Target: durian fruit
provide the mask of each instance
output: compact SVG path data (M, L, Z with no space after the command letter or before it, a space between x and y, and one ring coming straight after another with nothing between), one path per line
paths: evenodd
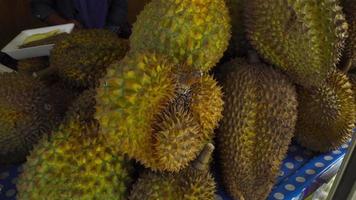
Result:
M348 30L349 35L346 41L346 45L341 64L341 69L346 72L350 69L355 69L356 67L356 1L352 0L341 0L341 4L346 15L346 19L349 25L349 32Z
M81 122L85 123L94 120L94 116L96 111L95 109L96 103L95 94L96 96L96 92L94 89L90 89L85 91L76 98L71 105L66 113L65 121L79 120Z
M223 88L225 105L223 113L223 118L220 124L217 135L217 140L219 163L223 184L231 196L235 199L262 200L266 199L275 182L275 178L278 176L279 168L287 152L287 150L294 132L297 118L297 100L295 88L286 76L279 71L269 66L262 64L249 64L244 60L237 59L227 64L226 71L223 76L222 83Z
M217 127L220 120L222 119L223 105L224 104L223 99L222 89L221 88L213 77L208 75L204 75L199 82L191 86L191 94L190 109L193 114L199 122L202 127L204 131L204 139L209 140L212 136L213 130Z
M99 79L105 75L107 67L114 61L122 59L125 55L129 48L128 41L123 39L118 38L115 34L107 30L81 30L72 33L67 37L56 44L51 53L50 59L51 67L34 75L41 77L51 73L56 73L64 80L74 87L89 88L95 87L99 84Z
M31 74L38 71L42 70L48 67L49 67L49 58L47 57L34 57L36 58L32 58L20 60L19 59L17 67L18 71L18 72Z
M211 200L215 199L215 193L216 189L215 182L212 176L209 172L207 165L210 156L214 147L209 143L203 150L198 159L188 168L178 173L160 173L149 171L142 174L139 179L134 185L130 193L129 200L156 200L160 199L171 200Z
M227 48L230 37L230 20L228 10L225 5L224 0L183 0L179 1L173 0L153 0L146 5L144 9L139 15L136 22L133 26L133 31L130 40L131 50L134 52L145 50L154 51L168 56L174 64L185 64L196 70L209 71L220 59Z
M191 113L187 111L180 105L173 105L156 118L156 122L154 127L153 140L153 149L154 153L153 162L157 162L156 164L161 170L178 171L187 166L190 161L194 160L204 144L202 136L202 129L197 120L195 120Z
M107 74L103 79L100 86L97 90L97 95L96 99L97 103L96 108L95 118L100 122L101 132L109 137L111 141L115 143L122 152L148 166L152 165L149 160L152 156L152 150L151 146L152 136L152 126L155 122L155 118L162 112L175 97L176 82L172 72L173 65L163 56L157 54L147 53L139 53L132 55L128 55L121 61L110 66Z
M231 21L232 28L231 29L232 33L231 36L230 47L233 52L233 55L242 56L246 55L247 51L248 42L245 35L244 16L244 7L245 9L244 2L246 0L225 0L227 6L229 10Z
M176 172L186 167L190 161L195 159L197 155L206 143L213 139L213 130L217 124L217 120L221 117L222 105L221 89L216 85L216 81L212 77L205 75L202 78L199 72L186 73L180 70L176 71L177 67L164 56L154 53L145 52L127 55L121 62L114 64L108 69L108 73L97 90L97 101L95 118L101 123L102 132L112 138L111 141L116 143L122 152L126 153L131 158L135 159L148 168L154 170Z
M352 73L353 74L349 74L349 79L352 86L352 90L354 95L355 103L356 106L356 74Z
M310 89L305 89L301 87L298 88L298 99L299 103L298 112L298 119L296 129L296 139L301 145L313 151L324 152L335 149L350 139L356 118L355 113L355 105L352 87L346 75L336 71L329 75L322 87Z
M263 58L285 71L296 83L308 88L312 86L320 86L326 78L329 73L335 68L341 56L347 34L348 26L338 0L325 0L313 1L303 0L299 1L295 0L246 0L245 20L247 36L254 47L261 54Z
M41 141L31 153L17 184L18 194L17 199L22 200L30 200L49 199L53 200L74 199L78 200L97 199L114 199L123 200L127 198L128 190L131 184L132 164L128 159L118 153L115 147L109 145L106 136L98 133L98 124L94 122L85 124L75 120L56 131L51 138L44 137Z
M19 163L24 161L32 148L42 136L48 134L58 123L58 114L54 104L50 99L50 92L46 86L41 82L27 75L19 73L6 73L4 74L0 74L0 118L0 162L2 164Z

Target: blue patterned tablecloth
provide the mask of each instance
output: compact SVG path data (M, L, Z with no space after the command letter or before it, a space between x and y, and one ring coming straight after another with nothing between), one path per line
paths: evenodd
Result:
M281 167L280 173L276 184L268 198L268 200L291 200L300 199L312 192L336 173L347 150L349 144L345 144L337 150L324 154L315 154L297 145L292 145L290 146L288 154ZM19 166L0 166L0 200L14 200L16 195L16 184L17 178L22 169L21 165ZM223 188L219 188L219 193L223 198L225 200L233 200L224 193Z

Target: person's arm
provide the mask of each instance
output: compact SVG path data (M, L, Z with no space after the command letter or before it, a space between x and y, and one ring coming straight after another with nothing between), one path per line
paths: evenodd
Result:
M54 8L55 3L54 0L31 0L30 2L32 14L37 18L41 20L46 22L51 25L57 25L69 23L73 23L75 24L77 28L81 28L81 24L75 20L68 20L62 17L58 14Z

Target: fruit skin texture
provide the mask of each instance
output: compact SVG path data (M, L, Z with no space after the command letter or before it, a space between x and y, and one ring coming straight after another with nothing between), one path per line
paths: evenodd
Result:
M228 11L223 0L183 0L179 1L171 0L153 0L145 6L144 10L139 15L136 22L133 27L133 32L130 38L131 50L134 52L145 50L152 50L168 56L176 64L186 64L197 70L208 71L218 62L227 48L230 37L230 20Z
M20 60L19 59L17 67L19 72L21 72L31 74L34 72L36 72L45 69L45 68L49 67L49 58L47 57L35 57L37 58L32 58Z
M195 159L198 153L202 148L204 144L204 138L202 137L203 131L197 120L195 120L191 113L186 110L180 105L175 105L173 104L156 118L156 122L154 126L153 140L154 162L159 162L155 165L158 165L160 169L166 170L177 171L187 166L189 162Z
M346 45L343 57L343 61L344 67L352 69L356 69L356 1L352 0L341 0L341 4L346 15L346 18L349 25L349 36L346 41Z
M138 180L134 185L130 193L129 200L154 200L158 199L177 200L211 200L215 199L216 185L214 179L208 169L209 159L211 158L211 154L214 148L211 144L206 144L196 160L194 160L190 166L178 173L161 173L150 171L146 171L142 173Z
M318 1L298 0L292 0L288 1L282 0L248 0L246 4L245 16L246 22L247 35L251 43L255 48L265 59L283 70L297 83L308 88L312 86L320 86L326 78L329 73L335 68L341 56L347 34L347 30L348 26L337 0L322 0Z
M127 195L127 188L131 182L132 165L124 156L120 156L114 148L108 145L107 138L97 133L98 128L97 123L87 124L83 125L79 122L72 121L72 123L62 127L50 138L43 138L36 148L31 153L17 184L18 192L18 199L30 200L49 199L53 200L70 199L86 200L93 199L100 199L117 200L126 199Z
M51 100L50 102L50 94L48 88L42 83L25 74L15 73L8 73L6 74L0 74L0 148L0 163L2 164L19 163L25 161L27 155L28 155L34 144L36 144L43 135L49 134L52 129L55 128L58 121L59 120L55 106Z
M128 41L123 39L119 39L114 33L106 30L97 30L81 30L73 33L55 45L51 53L50 61L52 69L55 69L59 76L74 87L81 87L85 88L97 86L100 78L102 78L105 74L107 67L114 61L122 59L125 55L129 48Z
M81 94L74 100L66 113L65 121L69 122L73 120L78 120L81 122L85 123L94 120L94 116L96 111L95 109L96 103L95 94L96 96L96 92L94 89L90 89L85 91Z
M277 177L280 165L285 156L292 137L293 136L297 115L297 103L295 87L281 72L263 64L256 64L252 65L243 60L235 60L227 64L226 73L223 74L222 83L223 88L225 105L223 115L224 117L220 123L217 135L217 147L222 177L224 186L234 199L250 199L259 200L266 199Z
M355 116L355 105L352 87L346 75L345 75L340 72L333 72L326 81L320 88L316 88L309 90L298 87L298 99L299 103L298 112L298 120L296 128L296 138L299 143L305 147L314 151L325 152L335 149L346 142L351 138L352 130L354 128Z
M204 131L204 135L203 136L205 140L209 140L213 137L214 129L217 128L219 122L222 118L223 104L224 106L222 89L221 88L213 77L208 75L204 75L199 82L191 86L191 94L190 110L193 114L196 119L198 120Z
M175 96L176 83L172 73L173 66L162 56L150 53L143 53L141 54L129 55L118 63L111 65L99 88L97 90L97 95L96 99L97 103L95 118L100 122L101 132L109 137L110 141L114 142L123 153L127 154L130 158L134 158L146 166L154 166L155 163L151 162L152 152L151 144L152 138L152 127L155 122L155 118L164 110Z
M355 104L356 106L356 74L349 74L349 79L352 86L353 94L354 94Z

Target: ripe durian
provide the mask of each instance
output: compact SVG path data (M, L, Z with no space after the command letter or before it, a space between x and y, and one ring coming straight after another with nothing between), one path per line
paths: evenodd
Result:
M166 107L175 96L176 83L172 73L173 66L165 57L151 53L140 53L132 55L128 55L121 61L110 66L107 74L103 79L100 86L97 90L97 95L96 99L97 103L96 108L95 118L100 122L101 132L111 138L112 142L116 143L120 151L148 166L155 164L150 161L152 154L151 142L152 140L152 126L156 118Z
M35 57L37 58L32 58L20 60L19 59L18 64L17 66L18 72L31 74L38 71L42 70L48 67L49 67L49 58L47 57Z
M354 94L355 104L356 106L356 74L349 74L349 79L352 86L353 94Z
M50 99L50 92L46 86L42 83L28 75L17 73L7 73L3 74L0 74L0 118L0 164L18 163L23 162L31 149L43 135L49 134L52 129L56 126L58 118L57 111L54 104Z
M130 40L131 50L134 52L145 50L154 51L168 56L174 64L185 64L197 70L208 71L218 62L227 48L230 37L230 18L224 0L183 0L179 1L173 0L153 0L146 5L144 9L139 15L136 22L133 27L133 31Z
M212 76L206 75L201 78L202 79L191 87L191 96L190 109L193 114L199 122L203 129L205 134L204 137L206 139L211 139L213 131L218 125L218 122L222 119L223 103L224 105L221 88Z
M156 118L156 124L154 129L153 138L154 157L160 169L174 171L178 171L188 165L190 161L194 160L204 144L203 141L202 134L202 129L197 120L195 120L191 113L187 111L180 105L173 105Z
M50 59L51 67L34 75L41 77L51 73L57 73L64 80L74 87L89 88L97 86L100 78L104 76L106 72L106 68L114 61L122 59L125 55L129 48L128 41L123 39L118 38L115 34L107 30L80 30L73 33L55 45L51 53Z
M106 137L98 132L98 125L95 121L83 125L81 122L75 120L65 126L61 126L59 130L52 134L51 138L44 137L31 153L24 167L24 171L20 176L17 186L18 192L18 199L28 200L49 199L53 200L72 199L80 200L95 199L115 199L122 200L127 198L128 190L132 181L131 176L133 168L131 162L119 154L114 146L110 146Z
M240 199L259 200L266 199L275 182L275 179L278 175L279 168L287 152L287 150L294 132L297 118L297 100L295 88L288 78L279 71L263 64L249 64L243 60L235 60L227 64L228 73L224 73L222 80L225 106L223 113L223 118L220 124L217 135L217 146L223 184L227 190L234 199Z
M189 167L178 173L160 173L149 171L142 174L139 179L134 185L130 193L129 200L156 200L160 199L171 200L188 200L192 199L199 200L211 200L215 199L215 195L216 187L215 182L207 167L209 158L214 147L209 143L204 149L197 160Z
M215 81L210 77L201 77L200 73L184 73L176 68L166 57L158 54L145 52L127 55L122 61L111 66L97 91L97 102L95 118L100 122L103 133L112 137L111 141L117 143L121 151L140 162L145 166L155 170L176 172L186 167L197 155L206 143L213 138L213 129L217 124L216 120L220 117L222 108L221 92ZM204 111L202 105L208 106ZM208 97L208 91L213 93ZM217 105L209 105L213 102Z
M74 119L84 123L92 121L94 119L94 115L96 111L95 108L96 102L95 98L96 92L94 89L90 89L85 91L76 98L71 105L66 113L65 121L69 121L74 120Z
M265 59L283 70L297 83L308 88L312 86L320 86L326 78L329 73L335 68L341 56L347 34L348 26L338 0L325 0L313 1L303 0L299 1L295 0L246 0L245 20L247 36L254 47Z
M341 66L342 70L346 72L350 69L355 69L356 67L356 1L352 0L342 0L341 3L342 6L346 15L346 20L348 21L349 27L349 32L348 30L349 35L346 41L345 52L344 50L343 58L341 64Z
M326 152L337 148L341 145L345 143L350 139L356 118L355 113L355 105L352 87L346 75L335 71L330 75L322 86L318 88L306 89L298 86L298 99L299 103L298 112L298 118L295 135L298 142L303 146L311 150L321 152Z

